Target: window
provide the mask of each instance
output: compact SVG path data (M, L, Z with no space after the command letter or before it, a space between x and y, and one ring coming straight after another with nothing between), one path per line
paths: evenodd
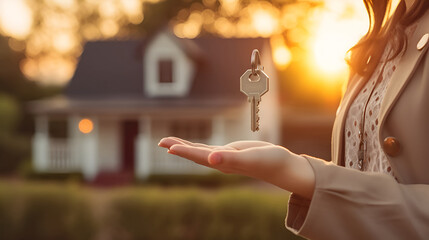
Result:
M173 63L171 59L163 59L158 62L159 76L159 82L162 83L172 83L173 81Z
M52 118L54 119L49 119L48 126L49 135L51 138L62 139L66 139L68 136L68 123L66 119L62 119Z

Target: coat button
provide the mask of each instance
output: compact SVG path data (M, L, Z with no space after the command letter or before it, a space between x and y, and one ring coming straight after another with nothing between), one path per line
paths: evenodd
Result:
M424 34L417 44L417 48L418 50L422 50L427 44L429 40L429 33L425 33L427 34Z
M399 142L396 138L392 137L386 137L383 142L383 148L386 154L392 157L398 156L400 152L401 148Z

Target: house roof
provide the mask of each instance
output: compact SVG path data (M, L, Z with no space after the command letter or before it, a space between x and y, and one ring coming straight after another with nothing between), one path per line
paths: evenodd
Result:
M177 39L179 43L196 64L196 70L189 95L185 97L150 97L146 95L144 90L143 57L145 47L152 38L139 40L113 41L102 41L88 42L85 46L74 75L65 89L65 96L61 101L69 101L63 107L77 106L84 102L89 106L93 105L99 107L103 106L108 109L119 102L125 102L132 103L136 106L155 106L159 109L165 108L170 105L175 106L199 105L203 107L207 105L229 106L242 104L246 99L239 89L239 78L250 66L250 58L252 50L256 48L260 50L269 45L268 39L258 38L221 38L210 36L192 39ZM51 109L47 101L40 101L46 106L37 108L37 102L33 106L36 112L40 111L45 112ZM59 104L49 103L54 106Z

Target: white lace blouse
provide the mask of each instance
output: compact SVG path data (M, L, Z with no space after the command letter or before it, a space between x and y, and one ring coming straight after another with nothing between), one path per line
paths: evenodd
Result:
M380 144L378 132L379 124L379 116L380 106L391 78L402 55L400 54L392 60L386 62L391 51L391 45L387 44L380 62L373 74L366 84L359 93L350 107L346 118L345 127L345 167L359 169L358 164L358 153L360 140L359 137L359 127L361 123L363 110L369 96L370 96L366 110L364 129L364 133L367 144L366 157L363 164L363 171L372 172L382 172L394 176L391 166ZM417 23L414 23L405 30L408 38L414 33ZM376 85L371 97L370 95L374 85ZM376 84L378 78L380 83Z

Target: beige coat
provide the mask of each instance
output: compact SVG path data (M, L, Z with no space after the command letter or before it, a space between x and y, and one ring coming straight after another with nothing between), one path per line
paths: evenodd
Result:
M393 75L381 106L379 119L380 125L379 129L380 141L398 181L386 174L378 173L366 173L338 166L344 164L343 150L344 146L344 128L345 118L351 103L364 85L363 79L355 79L350 83L341 103L333 129L332 144L332 163L306 156L314 170L316 179L315 191L311 201L304 200L293 194L289 202L286 220L286 226L292 231L302 236L313 239L429 239L429 55L428 51L429 43L425 44L425 34L429 33L429 10L420 21L415 33L408 43L408 47L401 59Z

